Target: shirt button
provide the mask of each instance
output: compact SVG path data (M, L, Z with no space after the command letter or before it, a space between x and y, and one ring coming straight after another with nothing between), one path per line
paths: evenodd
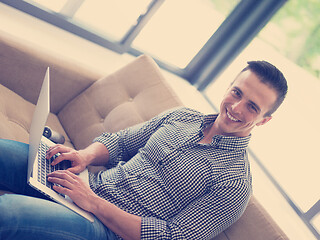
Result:
M131 102L133 101L133 98L129 98L128 101Z

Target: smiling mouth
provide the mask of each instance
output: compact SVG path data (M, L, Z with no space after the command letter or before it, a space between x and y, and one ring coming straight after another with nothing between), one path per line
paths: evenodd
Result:
M226 113L228 118L234 122L239 122L241 121L237 119L232 116L228 111L227 109Z

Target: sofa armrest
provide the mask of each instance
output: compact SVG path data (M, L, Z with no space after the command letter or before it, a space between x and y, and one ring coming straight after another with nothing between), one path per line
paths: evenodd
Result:
M102 76L87 69L82 65L70 60L65 59L65 57L59 56L37 46L35 46L22 39L19 39L4 32L0 31L0 64L1 68L0 83L14 92L21 96L26 100L36 105L40 89L45 73L47 67L50 66L51 90L51 112L58 113L63 106L92 84L96 80Z
M290 240L260 203L257 200L254 196L252 196L246 209L244 213L237 222L211 240L220 240L224 239L233 240Z

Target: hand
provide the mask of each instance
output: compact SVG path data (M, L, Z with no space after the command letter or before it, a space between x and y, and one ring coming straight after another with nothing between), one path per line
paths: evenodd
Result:
M60 153L60 155L52 161L51 165L55 165L65 160L67 160L71 162L71 166L68 170L73 173L79 173L83 171L86 168L88 164L87 165L86 159L82 153L81 155L81 151L78 151L71 148L63 145L58 144L53 146L52 146L48 149L47 154L47 159L49 159L53 156L58 153Z
M73 201L76 204L83 209L87 211L92 212L92 208L94 207L94 199L99 198L84 181L78 176L71 172L67 170L59 170L48 174L48 181L62 186L58 186L54 185L53 189L59 193L69 196Z
M101 198L94 193L90 188L81 178L67 170L58 170L48 175L48 181L62 186L53 186L54 190L62 194L69 196L73 201L76 204L81 208L93 214L106 226L111 230L119 235L124 239L140 239L141 227L141 217L134 215L124 211L108 201Z

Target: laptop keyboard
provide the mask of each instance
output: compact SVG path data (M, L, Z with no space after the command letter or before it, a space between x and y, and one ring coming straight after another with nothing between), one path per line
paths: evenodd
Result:
M59 170L64 170L70 167L71 165L70 161L63 161L58 164L54 166L51 165L51 163L55 158L59 156L59 154L54 155L51 159L46 159L46 153L49 148L49 146L41 141L39 148L38 157L38 166L39 164L38 171L38 182L52 189L54 184L48 181L47 179L47 175L52 172Z

